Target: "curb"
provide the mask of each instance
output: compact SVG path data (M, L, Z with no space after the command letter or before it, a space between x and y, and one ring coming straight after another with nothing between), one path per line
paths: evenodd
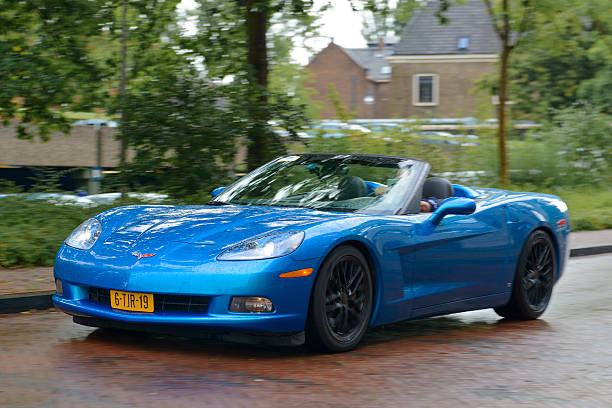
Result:
M34 309L41 310L53 308L52 295L56 292L52 290L50 291L0 295L0 314L15 313L26 311ZM601 246L596 246L580 248L575 248L570 250L570 258L603 254L612 253L612 245L603 245Z
M598 246L579 248L575 248L570 250L570 257L577 257L603 254L612 252L612 245L601 245L603 246Z
M41 310L47 309L53 307L51 296L56 292L52 290L53 291L34 292L0 295L0 314L15 313L26 311L34 309Z

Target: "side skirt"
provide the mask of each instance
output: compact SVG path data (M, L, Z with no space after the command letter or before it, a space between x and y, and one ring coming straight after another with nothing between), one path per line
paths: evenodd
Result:
M504 305L510 300L511 292L502 293L478 297L451 302L433 306L423 307L425 308L414 309L410 319L429 317L448 314L496 307Z

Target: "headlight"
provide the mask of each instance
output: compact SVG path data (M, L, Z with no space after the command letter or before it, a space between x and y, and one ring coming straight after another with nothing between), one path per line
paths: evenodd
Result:
M94 218L90 218L77 227L68 237L65 241L66 244L77 249L87 250L92 247L102 232L102 227L100 222Z
M295 251L300 245L304 238L304 232L300 231L285 232L269 234L246 242L241 243L227 250L217 257L218 260L254 260L281 257L289 254Z

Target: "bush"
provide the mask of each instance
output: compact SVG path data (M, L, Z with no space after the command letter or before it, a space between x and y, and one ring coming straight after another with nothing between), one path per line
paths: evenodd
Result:
M495 147L491 135L485 134L478 140L479 146L468 146L428 143L424 142L425 137L419 134L416 128L398 128L381 132L374 132L365 134L358 131L350 131L350 136L338 138L327 138L321 133L315 138L300 142L289 143L288 150L292 153L352 153L388 155L409 157L426 161L432 165L432 172L437 174L445 172L455 172L473 170L483 170L489 173L494 173L493 167L496 159L494 152ZM444 142L444 137L437 140L428 136L429 142L435 141Z
M510 154L510 163L513 170L512 183L522 183L529 182L545 186L562 185L567 186L601 184L608 185L612 180L612 118L608 115L600 112L599 108L588 105L561 110L554 117L552 121L539 130L530 134L524 143L515 145Z
M109 208L121 205L138 203L134 201L118 203L90 208L86 208L70 205L56 205L43 200L26 200L24 196L0 198L0 262L0 267L11 267L41 265L52 265L57 251L64 240L76 226L90 217Z

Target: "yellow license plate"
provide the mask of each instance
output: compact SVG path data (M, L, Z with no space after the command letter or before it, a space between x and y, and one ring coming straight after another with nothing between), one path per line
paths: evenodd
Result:
M153 294L144 293L128 292L110 290L110 304L112 308L117 309L131 311L150 312L154 312L154 299Z

